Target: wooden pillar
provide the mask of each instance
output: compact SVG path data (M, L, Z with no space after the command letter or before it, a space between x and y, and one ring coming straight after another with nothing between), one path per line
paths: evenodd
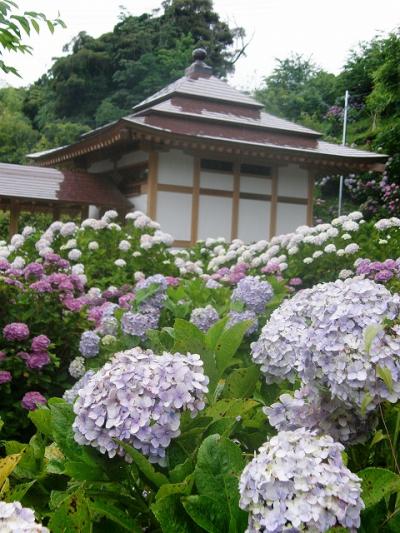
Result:
M9 232L10 237L11 237L18 232L18 222L20 210L18 203L14 200L11 201L10 210Z
M157 193L158 171L158 161L159 163L158 152L155 150L151 150L149 153L148 166L149 164L148 177L148 187L147 210L147 215L155 221L157 214Z
M84 219L88 218L89 212L89 206L87 205L82 205L81 208L81 221L86 220Z
M53 207L52 211L52 215L53 221L57 221L60 220L60 216L61 212L60 207L56 204L54 204Z
M271 197L270 220L270 238L276 235L277 227L278 192L278 171L279 171L278 167L274 166L271 170L272 174L271 179Z
M198 229L199 211L200 189L200 174L201 170L200 163L200 158L194 156L193 161L193 183L192 206L191 229L191 243L194 244L198 239Z
M312 226L313 224L313 213L314 191L314 184L315 178L313 173L310 169L309 171L308 180L308 188L307 209L307 225Z
M234 181L232 203L232 212L231 235L231 240L236 239L238 236L239 211L240 191L240 163L236 160L233 165Z

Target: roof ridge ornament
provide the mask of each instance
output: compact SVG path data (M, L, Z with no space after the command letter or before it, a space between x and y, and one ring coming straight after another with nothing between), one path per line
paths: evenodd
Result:
M207 56L207 51L203 48L197 48L193 50L192 55L194 61L185 71L186 77L195 77L203 75L210 76L212 73L212 67L208 66L204 61Z

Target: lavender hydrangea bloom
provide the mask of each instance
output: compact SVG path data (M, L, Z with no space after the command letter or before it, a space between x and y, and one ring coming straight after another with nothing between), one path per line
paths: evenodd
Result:
M279 431L294 430L303 427L322 435L326 434L331 436L334 440L343 444L353 444L365 442L377 424L377 417L375 413L362 416L358 409L351 409L336 398L332 398L328 393L320 391L305 384L301 389L295 391L293 396L286 393L280 396L279 401L263 409L264 413L268 416L269 423Z
M318 436L313 432L302 428L294 431L283 431L260 447L258 453L242 472L239 485L240 493L240 508L250 512L247 533L294 531L305 531L324 532L335 526L342 526L354 532L360 526L360 513L364 506L361 496L360 479L344 465L341 454L344 448L341 444L334 442L330 436Z
M153 312L138 313L126 312L123 316L121 322L121 326L124 333L130 335L139 336L143 341L146 337L146 334L149 329L156 329L158 325L159 317L159 313L158 309L152 308Z
M8 371L0 371L0 385L10 382L12 379L12 374Z
M400 326L393 326L390 332L378 327L386 319L394 319L400 313L400 299L398 295L392 295L385 287L367 279L354 278L342 281L320 284L306 291L301 291L275 311L263 329L259 340L251 346L253 359L260 364L268 382L289 378L293 379L297 372L304 382L328 388L331 396L339 399L349 406L361 408L366 398L371 398L366 409L371 412L382 399L395 403L400 397ZM379 368L388 370L392 375L393 387L388 388L379 374ZM372 339L370 347L366 346L365 337L370 328L376 329L376 335Z
M250 310L240 311L242 312L234 311L233 310L229 312L229 320L226 327L229 328L233 327L236 324L245 321L250 320L254 322L249 326L246 332L246 336L250 336L252 334L257 330L258 326L258 320L255 312Z
M118 320L113 316L108 316L106 315L102 317L98 330L101 335L115 335L118 331Z
M30 369L39 369L49 364L50 362L50 358L47 352L36 352L36 351L29 355L29 356L26 360L26 366Z
M32 351L36 352L47 351L48 348L50 344L50 339L45 335L39 335L35 337L34 337L31 342L31 347Z
M164 276L160 274L156 274L145 279L139 280L136 285L136 289L146 289L154 284L158 286L158 290L152 295L147 298L144 303L153 307L160 309L163 307L164 302L166 298L166 293L168 286L167 280Z
M29 337L30 333L28 326L24 323L14 322L16 323L11 323L7 325L3 328L3 334L6 340L11 341L20 341L25 340Z
M48 529L35 521L34 511L32 509L23 507L20 502L15 501L11 503L0 502L0 531L3 533L50 533Z
M213 306L209 305L203 308L195 308L192 312L190 318L190 322L194 324L197 328L206 333L210 327L220 319L218 313Z
M69 389L65 391L63 395L63 399L68 403L73 404L75 400L78 395L78 391L86 386L90 379L94 376L96 372L91 369L81 375L79 380Z
M116 439L126 442L148 456L151 462L165 465L165 455L171 439L179 435L180 415L183 410L189 410L193 417L204 408L204 396L208 391L208 379L203 372L203 364L199 355L191 354L184 355L165 353L157 355L150 350L134 349L118 353L95 374L84 387L79 390L74 406L76 416L73 426L76 443L90 445L107 454L110 458L116 455L124 456L124 450L116 443Z
M79 345L79 350L83 357L87 358L91 358L97 356L99 352L100 338L95 332L91 331L86 331L82 333Z
M248 310L254 311L256 313L261 313L264 311L266 303L273 297L273 289L269 282L265 281L261 281L258 277L251 276L247 276L238 282L237 286L234 290L231 298L233 302L242 302Z

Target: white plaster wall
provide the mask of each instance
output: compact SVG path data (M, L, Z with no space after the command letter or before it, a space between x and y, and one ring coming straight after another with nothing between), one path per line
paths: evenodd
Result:
M240 199L239 204L238 237L240 239L247 243L259 240L269 239L270 217L270 202L256 200Z
M200 176L200 187L203 188L222 190L227 191L232 191L234 181L233 176L225 173L212 172L204 170L202 170Z
M193 157L186 154L179 150L172 150L168 152L159 152L158 175L158 182L164 184L168 184L184 186L193 186Z
M282 234L293 232L298 226L306 224L307 220L307 206L303 205L291 204L278 202L277 209L277 235Z
M87 171L91 173L98 173L105 172L113 170L114 166L112 161L108 159L106 160L97 161L88 167Z
M161 229L166 232L171 234L176 240L191 240L191 223L192 201L192 194L187 194L170 192L158 191L157 200L157 212L156 221L161 224Z
M232 198L220 197L216 196L200 195L199 206L198 239L205 239L209 237L223 237L230 241L231 237L232 209Z
M300 166L291 164L283 167L279 167L278 174L278 195L285 196L289 196L299 198L308 198L308 171L299 167Z
M148 160L148 152L138 150L136 151L129 152L125 154L119 159L117 163L117 167L122 167L132 165L139 163L144 162Z
M88 214L88 218L93 218L98 219L100 216L100 210L97 206L93 205L89 205Z
M141 211L146 214L147 212L147 207L148 195L146 194L141 194L141 195L129 197L127 198L130 203L134 206L134 210L137 211Z
M270 179L262 178L252 176L240 175L240 192L260 194L271 194L272 184Z

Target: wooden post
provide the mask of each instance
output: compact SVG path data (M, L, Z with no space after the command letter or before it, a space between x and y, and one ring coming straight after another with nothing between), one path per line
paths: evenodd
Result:
M155 150L151 150L149 153L149 158L148 163L149 167L148 174L148 187L147 210L147 215L155 221L157 214L157 193L158 171L158 152Z
M56 204L54 204L53 207L52 211L52 215L53 221L57 221L60 220L60 213L61 215L60 207Z
M198 238L198 230L199 208L200 182L200 158L194 156L193 161L193 182L192 205L191 232L191 243L194 245Z
M9 236L11 237L18 232L18 222L20 210L18 203L14 200L11 201L10 210L9 232Z
M239 213L240 189L240 163L236 160L233 165L234 181L233 195L232 202L232 211L231 234L231 240L236 239L238 235Z
M82 205L81 208L81 221L86 220L84 219L88 218L89 210L89 206L87 205Z
M278 195L278 167L271 167L272 177L271 199L270 220L270 238L276 235L277 227L277 215L278 201L277 203Z
M309 170L308 183L308 189L307 210L307 225L312 226L313 224L313 211L314 189L314 176L311 170Z

